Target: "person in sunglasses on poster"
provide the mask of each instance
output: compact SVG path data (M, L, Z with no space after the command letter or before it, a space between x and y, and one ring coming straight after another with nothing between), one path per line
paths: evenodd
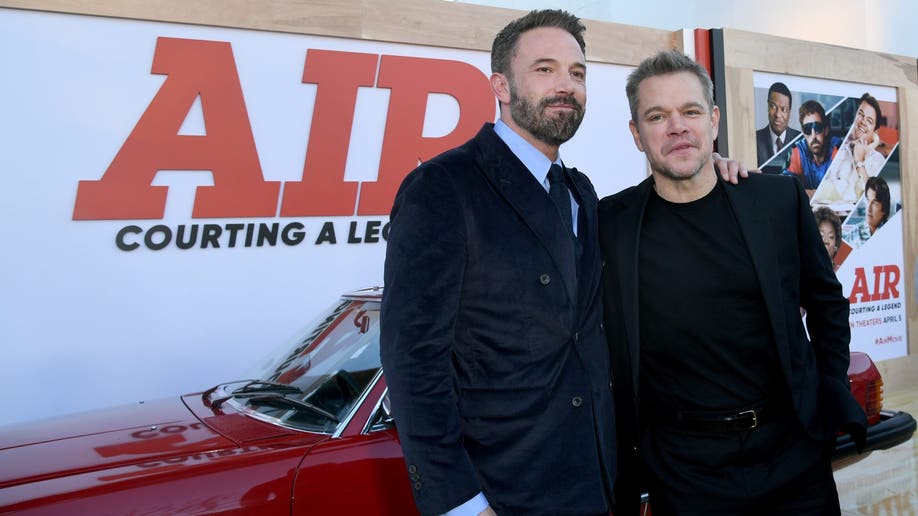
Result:
M808 100L799 107L799 119L804 137L792 146L788 167L782 172L786 175L793 175L801 181L807 193L811 197L826 173L842 142L841 138L837 136L829 136L829 129L824 108L818 101Z

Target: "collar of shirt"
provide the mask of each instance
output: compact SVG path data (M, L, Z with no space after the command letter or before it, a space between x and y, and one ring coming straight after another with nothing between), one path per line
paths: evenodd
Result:
M775 142L775 139L779 137L782 141L782 142L786 143L786 135L787 131L785 130L780 134L776 134L772 131L770 131L772 135L772 144L776 143Z
M509 127L502 120L498 119L494 126L495 132L510 149L513 154L519 159L533 176L543 187L548 192L549 186L547 179L548 172L551 165L555 163L563 166L559 153L558 159L554 162L550 161L546 156Z

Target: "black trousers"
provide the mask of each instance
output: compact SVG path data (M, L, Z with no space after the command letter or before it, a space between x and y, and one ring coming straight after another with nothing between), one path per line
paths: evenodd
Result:
M649 483L650 504L653 516L760 516L784 515L805 516L840 515L837 489L832 472L831 459L834 442L818 442L807 436L793 414L787 414L751 430L728 432L692 432L657 424L647 427L642 441L645 476Z

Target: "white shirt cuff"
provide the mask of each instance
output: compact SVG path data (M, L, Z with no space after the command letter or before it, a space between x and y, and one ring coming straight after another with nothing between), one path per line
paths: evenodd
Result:
M476 516L487 508L489 504L482 491L477 494L477 495L461 505L456 507L441 516Z

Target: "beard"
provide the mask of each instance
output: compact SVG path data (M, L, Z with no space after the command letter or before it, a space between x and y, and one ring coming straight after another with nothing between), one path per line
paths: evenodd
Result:
M537 105L517 93L516 89L511 86L511 95L510 112L513 119L519 126L527 131L540 141L552 146L558 146L573 137L582 121L584 114L583 105L577 101L573 95L566 95L542 98ZM545 116L544 111L547 106L558 101L575 106L573 111L559 113L557 117Z
M693 179L701 172L711 159L710 155L700 157L696 165L692 168L687 170L683 168L679 170L667 165L664 158L657 159L649 153L644 152L651 169L666 178L675 181L685 181ZM645 148L648 148L647 143L642 141Z
M824 156L823 157L824 146L822 142L814 141L809 145L812 155L820 160L820 162L823 160Z
M650 164L652 170L673 181L685 181L690 180L697 176L702 171L708 160L706 159L700 161L694 169L688 173L678 172L659 163L655 163L653 160L649 160Z

